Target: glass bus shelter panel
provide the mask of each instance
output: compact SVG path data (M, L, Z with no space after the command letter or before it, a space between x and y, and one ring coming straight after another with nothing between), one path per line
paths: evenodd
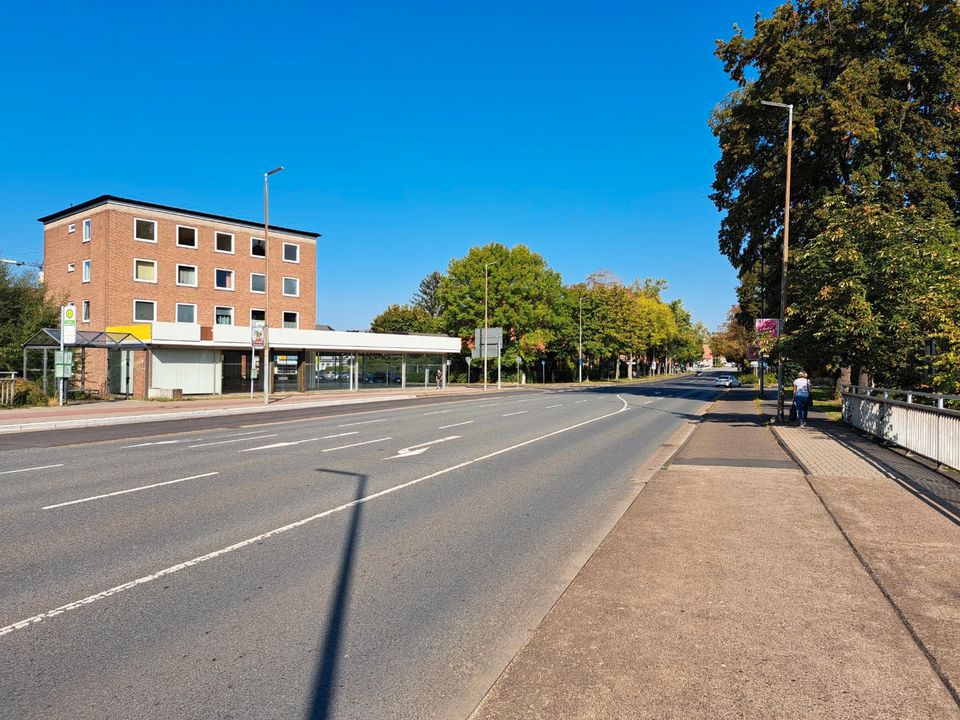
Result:
M435 386L437 371L442 371L444 367L443 357L439 355L406 355L407 386L427 387Z

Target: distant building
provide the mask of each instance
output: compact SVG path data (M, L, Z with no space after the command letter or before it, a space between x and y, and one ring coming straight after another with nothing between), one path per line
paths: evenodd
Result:
M251 323L269 321L275 390L307 390L323 387L363 387L367 378L399 378L406 385L405 355L417 356L416 366L440 364L446 354L461 352L459 338L379 335L316 330L316 244L320 233L272 226L266 243L262 223L112 196L104 195L38 219L44 225L44 268L49 297L75 302L79 315L78 330L130 332L149 345L146 352L91 350L85 365L87 387L144 397L149 387L182 389L185 394L248 391L252 374L256 388L262 389L262 374L251 360ZM319 367L344 369L321 373Z

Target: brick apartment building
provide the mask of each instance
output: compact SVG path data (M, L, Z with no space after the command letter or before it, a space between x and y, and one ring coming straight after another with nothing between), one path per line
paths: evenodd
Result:
M85 387L144 396L148 387L177 385L187 392L239 391L250 374L250 322L269 320L272 346L292 351L271 358L280 365L280 380L300 371L299 389L312 386L316 377L301 370L309 363L317 364L317 352L459 352L459 343L389 341L390 336L362 337L370 333L325 333L316 330L316 244L319 233L271 226L266 246L262 223L105 195L38 219L44 225L44 274L49 296L59 302L73 302L78 309L78 330L131 332L149 344L149 351L132 354L91 349L85 357ZM266 313L269 288L269 319Z

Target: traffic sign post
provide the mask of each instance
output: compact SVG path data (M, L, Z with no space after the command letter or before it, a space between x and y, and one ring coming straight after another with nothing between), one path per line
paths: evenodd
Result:
M60 351L55 355L56 376L58 380L59 400L59 406L63 406L65 402L66 390L66 384L72 373L72 353L65 353L64 349L65 345L76 345L76 307L72 302L61 307L60 320ZM68 362L61 362L69 358Z
M250 376L250 397L253 398L255 385L255 380L258 376L256 359L256 352L258 348L263 348L264 344L264 322L260 321L251 321L251 353Z
M545 383L545 371L546 361L545 359L541 359L542 371L542 381L544 385Z

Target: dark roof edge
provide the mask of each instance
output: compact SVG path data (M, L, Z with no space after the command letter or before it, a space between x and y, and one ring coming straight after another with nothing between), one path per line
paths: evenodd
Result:
M155 210L183 213L201 218L246 226L254 228L262 228L264 224L247 220L171 206L108 195L104 195L37 219L44 224L78 213L91 208L111 202L122 203ZM271 229L282 232L316 238L321 237L319 233L271 225Z

